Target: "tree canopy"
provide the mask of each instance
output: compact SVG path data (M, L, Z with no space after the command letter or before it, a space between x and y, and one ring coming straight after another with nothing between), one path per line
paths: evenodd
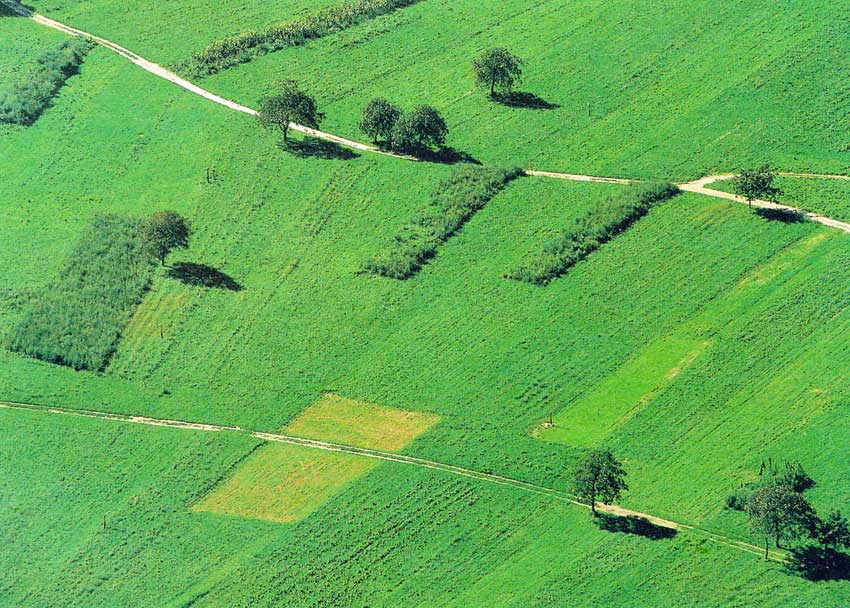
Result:
M609 449L595 449L588 452L578 463L573 474L573 489L576 495L590 503L593 514L597 514L596 503L599 499L604 503L608 504L618 499L623 491L628 491L628 486L625 480L626 472L621 463Z
M521 80L524 61L504 48L497 47L484 50L473 62L473 69L477 85L489 89L490 97L494 96L497 88L505 89L509 91Z
M784 484L770 484L757 489L747 502L745 509L749 518L752 529L765 535L765 558L768 558L768 538L773 538L778 548L783 538L795 538L803 532L810 531L817 520L814 510L802 494L795 492L793 488Z
M393 129L391 140L393 149L411 152L423 147L442 146L445 142L448 131L445 121L436 109L428 105L420 105L398 119Z
M386 141L390 141L394 127L402 114L402 110L384 98L379 97L371 100L364 109L362 118L359 125L360 130L369 136L375 143L380 138Z
M774 173L768 164L764 164L756 169L745 170L735 177L732 182L734 191L737 195L743 197L751 206L753 201L759 199L776 202L781 194L781 190L773 185L775 177Z
M269 129L278 129L282 132L284 143L288 142L288 133L292 123L295 123L312 128L318 128L324 115L318 111L315 99L301 90L296 82L292 80L286 80L281 85L278 93L261 99L258 120L263 127Z
M191 231L189 224L180 214L174 211L165 210L157 212L148 217L141 225L141 236L146 249L164 265L165 259L169 252L176 248L187 248Z

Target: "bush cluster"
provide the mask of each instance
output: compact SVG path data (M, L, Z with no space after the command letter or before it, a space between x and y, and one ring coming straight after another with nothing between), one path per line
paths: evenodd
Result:
M35 66L18 81L12 85L10 90L0 96L0 122L11 123L26 126L32 125L49 105L51 100L69 77L75 74L93 45L91 41L81 38L74 38L64 42L57 48L46 52L39 57Z
M445 181L441 182L428 204L418 213L417 217L403 227L387 250L365 264L363 271L369 273L402 280L412 277L426 261L435 255L438 246L449 238L470 218L511 181L524 174L521 169L503 170L464 166L454 171Z
M599 205L580 218L572 230L564 232L547 244L541 252L508 274L506 277L538 285L545 285L564 274L573 266L608 241L627 229L632 224L646 214L654 205L675 195L680 191L675 185L664 182L655 182L631 185L620 194L608 197Z
M358 0L330 7L312 15L265 29L261 31L250 31L215 41L189 59L177 65L176 69L191 77L201 77L214 74L234 66L251 61L255 57L289 47L302 45L311 40L320 38L351 27L368 20L413 4L420 0Z
M6 346L11 350L53 363L95 371L103 369L114 351L121 332L149 286L154 262L141 237L139 220L111 215L102 215L96 217L73 251L58 278L44 290L43 294L29 305L21 320L10 332Z

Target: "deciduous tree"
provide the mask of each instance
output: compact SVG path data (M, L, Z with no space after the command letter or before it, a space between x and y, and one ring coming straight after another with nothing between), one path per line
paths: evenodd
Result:
M146 248L151 254L158 258L163 266L166 257L170 251L176 248L186 248L188 245L191 229L187 221L178 212L166 210L154 213L141 224L141 236Z
M403 115L396 123L392 133L391 142L393 149L404 151L415 151L419 148L425 147L442 146L445 142L448 131L445 121L436 109L428 105L420 105L410 112Z
M315 99L301 90L296 82L292 80L286 80L281 84L279 93L263 98L260 102L260 109L258 115L258 120L263 127L269 129L279 129L282 134L284 143L288 143L288 133L292 123L295 123L312 128L318 128L324 115L318 111Z
M489 93L492 98L495 94L497 87L509 91L521 80L524 61L504 48L498 47L485 50L473 60L473 66L476 82L479 86L489 88Z
M781 190L773 185L775 176L769 164L765 164L756 169L748 170L743 171L733 179L733 189L736 194L743 197L751 207L754 200L759 199L776 202L781 194Z
M794 538L803 532L811 530L816 519L814 511L802 494L794 491L790 486L782 484L770 484L756 490L748 500L745 509L754 530L763 534L765 538L765 558L768 558L769 539L773 538L778 548L783 538Z
M628 491L628 486L625 480L626 473L620 461L616 459L610 449L595 449L588 452L578 463L573 473L573 489L576 495L590 502L593 514L597 515L596 506L597 499L608 504L618 499L623 491Z
M385 141L390 141L393 129L402 114L400 109L384 98L375 98L370 101L364 109L362 118L359 125L360 130L369 136L376 144L380 137Z

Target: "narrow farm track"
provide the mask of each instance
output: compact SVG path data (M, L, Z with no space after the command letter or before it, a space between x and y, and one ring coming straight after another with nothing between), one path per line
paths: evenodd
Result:
M89 418L114 422L173 428L193 431L235 433L248 436L267 442L288 444L306 448L346 454L426 468L483 482L514 488L589 509L590 505L572 494L551 488L511 478L408 455L288 435L247 430L237 426L228 426L118 414L93 410L77 409L7 401L0 401L0 409L26 411ZM740 551L759 556L764 555L764 549L744 541L687 524L624 508L620 506L597 503L597 510L616 516L642 518L657 526L680 531L686 531L706 540ZM771 556L775 561L785 562L788 554L773 549Z
M80 36L88 38L123 57L139 67L192 93L235 111L252 116L259 114L256 110L219 96L188 81L159 65L150 61L111 41L46 17L30 10L15 0L0 0L2 4L23 17L30 18L40 24L73 36ZM294 123L289 126L296 131L352 149L413 161L420 161L416 157L395 153L367 144ZM717 181L733 178L734 174L724 174L704 177L698 180L677 185L684 191L745 203L742 197L705 187ZM575 181L620 184L628 184L640 181L631 179L555 172L526 169L525 174L532 176ZM800 212L812 221L850 233L850 225L831 218L792 207L759 200L752 203L755 207ZM785 172L779 174L790 177L850 180L850 176L810 173Z
M742 197L737 195L708 188L709 184L734 178L735 174L723 174L704 177L694 181L677 185L681 190L690 192L734 201L745 204L750 204ZM793 207L763 200L756 200L752 202L752 206L759 208L788 211L804 215L807 219L850 234L850 224L843 222L818 214ZM778 174L782 176L802 178L850 180L850 176L783 172Z

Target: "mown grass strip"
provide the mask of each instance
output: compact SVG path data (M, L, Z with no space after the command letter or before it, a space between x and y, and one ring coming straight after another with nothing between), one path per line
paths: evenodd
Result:
M41 297L33 301L21 320L10 332L6 345L10 350L53 363L69 366L75 369L103 370L115 349L121 333L150 284L153 262L140 237L138 220L114 215L101 215L96 217L73 251L57 279L45 289Z
M438 247L447 240L467 221L510 182L523 174L521 169L503 170L465 166L456 170L440 184L428 203L411 222L405 225L395 237L390 247L364 265L363 272L401 280L407 279L416 274L427 261L435 255Z
M176 65L175 69L186 76L198 78L217 73L239 64L246 63L259 56L289 47L300 46L308 42L357 25L363 22L416 3L420 0L358 0L330 7L306 17L267 28L261 31L251 31L214 41L204 49Z
M49 106L51 101L69 77L76 74L85 57L94 45L91 41L81 38L74 38L61 43L58 48L47 51L39 57L34 67L22 76L21 80L12 84L11 89L0 95L0 122L29 126L33 124Z
M599 205L580 218L572 229L564 232L544 246L543 250L509 273L506 277L537 285L545 285L564 274L573 266L596 250L603 244L617 236L646 214L655 205L677 194L680 190L674 185L663 181L643 184L636 184L629 187L621 193L607 198Z

